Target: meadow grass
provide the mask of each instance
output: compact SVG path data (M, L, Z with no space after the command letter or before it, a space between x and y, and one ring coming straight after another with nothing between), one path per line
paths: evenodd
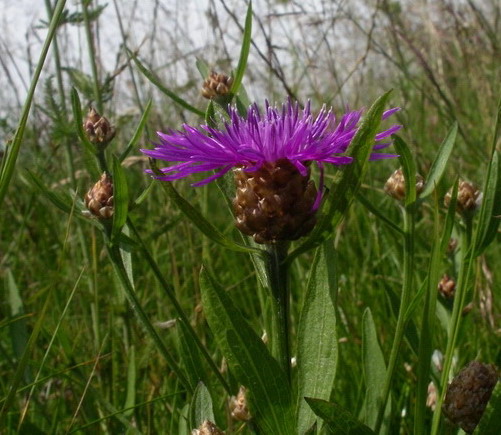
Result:
M187 54L172 34L159 41L154 20L149 42L171 47L162 57L184 55L178 82L174 69L159 67L143 48L128 42L134 30L123 26L126 3L114 2L116 32L124 43L119 53L105 53L117 59L117 70L105 72L99 38L101 3L84 1L67 7L70 12L57 27L55 22L65 3L47 0L48 26L46 45L52 55L38 61L24 105L3 120L4 132L11 135L1 160L0 197L1 206L0 271L2 294L0 329L0 433L144 433L188 434L209 414L226 433L271 433L268 419L246 422L232 420L227 402L242 384L240 372L227 364L227 351L213 325L224 317L226 296L260 336L273 334L272 307L259 259L244 251L255 246L236 231L224 194L224 182L193 188L186 179L163 185L143 172L151 166L138 148L151 148L157 130L178 129L185 120L197 125L215 109L215 121L225 108L203 100L199 95L205 66L235 70L234 92L245 102L244 86L257 102L310 99L317 111L322 104L368 108L377 97L394 88L384 109L398 105L403 109L395 115L403 126L395 145L401 158L370 163L354 200L320 248L299 254L289 263L291 356L300 355L321 325L328 329L331 359L323 379L291 367L294 389L318 386L323 399L351 413L337 420L319 403L316 433L455 433L459 431L425 405L431 380L440 394L446 382L472 359L501 366L499 312L501 252L497 225L501 204L498 170L501 64L500 9L496 2L432 2L427 6L404 2L376 2L359 10L339 1L314 12L293 2L256 2L246 21L244 2L208 2L216 44L212 58ZM111 226L83 216L83 197L105 168L114 173L116 215ZM469 180L483 190L484 203L469 222L443 205L443 197L459 178ZM90 102L117 127L117 134L105 151L92 148L81 126ZM422 199L408 186L406 202L399 202L384 193L384 181L401 165L408 181L417 173L437 182ZM91 60L84 71L70 64L61 45L70 26L82 26L81 52ZM456 298L446 299L435 290L444 273L456 280ZM319 287L332 296L333 310L315 320L322 308ZM499 405L476 433L485 434L501 420ZM261 348L236 319L250 351ZM442 354L446 375L430 360L435 349ZM340 171L326 170L326 184L335 187ZM339 59L339 52L349 52L354 50L345 67ZM434 170L440 150L446 167ZM459 242L457 249L448 249L449 235ZM308 410L304 422L317 418ZM290 253L302 245L294 241ZM365 424L359 428L350 418Z

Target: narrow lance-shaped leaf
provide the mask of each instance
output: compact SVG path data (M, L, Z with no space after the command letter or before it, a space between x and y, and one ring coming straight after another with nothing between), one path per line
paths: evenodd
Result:
M457 122L452 126L444 140L440 146L435 159L429 171L425 186L419 197L424 198L431 194L440 181L446 168L447 163L452 152L456 137L457 136L458 126Z
M385 382L386 370L386 366L382 352L378 342L376 330L371 311L368 307L363 314L363 337L362 341L363 361L364 376L366 385L366 394L364 406L364 415L363 422L373 429L377 419L378 411L381 405L383 387ZM390 402L388 402L384 415L388 415L390 411Z
M303 397L314 397L318 399L329 399L333 387L336 371L338 352L337 343L335 302L337 290L337 282L335 274L335 253L332 243L326 242L323 246L318 248L313 262L298 326L297 382L297 403L296 408L298 427L298 433L305 433L314 423L317 418Z
M123 169L118 159L114 157L113 160L113 201L114 211L113 218L112 239L115 239L120 233L127 219L128 209L128 191L127 180Z
M250 49L251 40L252 24L252 1L250 1L247 10L242 45L240 53L240 57L231 88L230 92L235 95L239 93L238 92L244 76L247 64L248 57Z
M119 162L123 162L123 161L134 148L137 144L142 134L152 106L152 100L150 99L147 104L145 108L139 123L135 131L133 136L125 149L122 153L119 158Z
M144 66L134 53L128 50L129 57L132 58L138 68L149 81L154 85L163 93L170 98L180 106L201 117L203 117L204 113L187 102L187 101L180 97L174 92L165 87L155 75L154 73Z
M333 230L345 214L359 189L367 168L368 161L377 131L381 122L383 112L391 91L389 91L376 100L365 116L350 146L350 155L354 159L352 163L340 169L330 192L326 195L326 199L323 208L323 212L310 236L296 249L289 255L287 262L289 263L300 254L318 246L324 241L333 236Z
M250 411L257 426L261 429L262 433L281 435L295 434L291 392L285 374L280 368L277 361L272 357L266 346L240 313L224 290L217 287L205 269L200 274L200 286L204 311L211 330L237 381L248 389L248 399Z
M480 255L489 245L495 237L501 220L501 162L499 158L499 154L496 150L493 155L487 174L487 179L484 188L480 216L477 229L478 235L478 240L476 248L476 255Z
M83 116L80 98L76 89L72 87L71 94L71 98L75 128L77 133L80 140L84 146L90 153L95 154L97 151L95 145L90 142L83 128Z
M399 136L395 135L394 138L394 145L396 150L399 155L399 160L402 166L402 170L405 181L405 205L408 206L412 204L416 201L416 165L412 154L407 144Z

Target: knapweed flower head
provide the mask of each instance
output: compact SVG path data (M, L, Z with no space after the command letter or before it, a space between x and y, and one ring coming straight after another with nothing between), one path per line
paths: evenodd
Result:
M141 150L152 158L178 163L161 169L162 175L156 178L169 181L186 177L198 172L217 171L193 186L204 185L234 169L237 186L237 193L234 203L237 226L244 233L253 236L257 243L273 243L283 240L293 240L304 235L312 229L315 223L315 214L320 204L324 164L330 164L338 166L352 163L352 157L344 155L357 131L362 111L352 111L345 114L338 121L332 111L323 107L317 116L312 115L309 102L304 109L289 101L279 108L267 104L262 113L256 104L250 107L246 116L241 116L235 107L229 109L230 120L220 129L205 125L195 128L185 124L182 131L159 132L160 141L153 150ZM388 138L401 128L398 124L376 134L374 152L390 145ZM309 180L311 163L315 163L320 170L320 188L318 193L313 183ZM372 153L371 160L397 157L393 154ZM384 120L399 109L395 108L383 113Z

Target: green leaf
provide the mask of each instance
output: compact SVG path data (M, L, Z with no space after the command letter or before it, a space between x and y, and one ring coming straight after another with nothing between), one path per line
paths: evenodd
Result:
M239 252L263 252L260 249L249 247L233 242L227 238L215 227L195 208L179 194L170 182L161 182L160 184L169 197L189 220L206 236L210 239L228 249ZM153 171L158 175L158 169L152 167Z
M362 341L363 363L364 374L366 386L366 394L364 406L363 420L369 427L374 428L381 405L386 373L386 366L383 354L380 347L374 322L370 308L366 308L363 317L363 334ZM391 408L390 400L388 401L385 412L385 417L389 415Z
M71 93L71 97L73 113L75 128L79 138L86 149L92 154L96 154L97 150L94 144L90 142L83 128L83 117L80 99L77 90L74 88L72 88Z
M501 382L498 380L497 384L493 391L486 408L478 425L474 432L474 435L498 435L500 426L501 418Z
M148 102L143 114L133 136L125 149L122 153L119 158L120 163L124 161L124 160L137 144L142 134L152 106L152 102L151 98Z
M172 91L165 87L155 75L154 73L144 66L134 53L133 53L127 49L129 56L135 63L138 68L149 81L154 85L163 93L170 98L176 103L182 107L195 114L201 117L204 117L204 113L190 104L185 100Z
M412 204L416 201L416 165L412 154L407 144L398 136L394 134L394 145L396 150L399 155L399 160L401 164L405 182L405 205L408 206Z
M483 190L483 195L478 226L476 230L478 234L477 236L476 255L480 255L489 245L495 238L501 219L501 163L499 157L499 153L495 150L487 172L487 178Z
M375 433L371 429L356 419L351 413L335 403L313 398L304 398L316 415L322 418L330 431L330 433L337 435L370 435Z
M177 319L176 326L179 335L180 347L180 354L187 377L194 390L196 389L200 381L208 384L209 381L205 367L200 357L200 351L198 345L195 341L187 326L182 319Z
M449 131L443 142L441 144L435 159L429 171L425 186L419 197L424 198L432 193L435 188L439 183L444 173L448 161L452 152L458 129L458 125L456 121Z
M203 382L199 382L194 392L190 407L190 416L191 428L194 429L198 428L203 422L207 420L215 424L215 419L213 411L212 399L209 391L206 387Z
M356 196L357 199L362 205L379 219L380 219L387 225L391 228L398 233L402 235L404 234L403 230L396 224L393 221L386 217L384 212L380 210L371 202L359 191Z
M209 76L210 72L210 69L207 63L202 59L197 57L196 60L196 66L201 76L202 80L206 80Z
M244 28L242 45L238 64L233 80L230 92L234 95L238 94L245 72L247 64L248 57L250 49L251 40L252 24L252 1L250 1L248 5Z
M287 263L289 263L300 254L318 246L335 234L334 229L346 212L359 189L368 165L368 160L374 143L374 139L380 125L384 109L391 91L389 91L377 99L365 116L349 148L349 155L353 157L353 162L339 170L330 192L326 196L323 206L323 212L310 236L288 256Z
M200 277L200 284L203 306L207 321L219 347L226 359L231 370L238 382L248 389L248 398L250 411L253 416L253 420L263 433L281 435L295 434L291 392L287 378L260 338L253 330L235 306L231 298L221 289L216 286L206 270L202 269Z
M128 188L125 173L119 161L116 157L113 157L113 202L114 208L112 234L112 240L115 240L120 233L127 219L128 211Z
M323 246L318 248L313 262L298 326L297 375L297 400L296 411L298 426L298 433L304 433L315 423L316 417L304 397L314 397L320 399L329 399L334 383L338 356L335 303L337 290L337 283L335 265L335 252L331 242L326 242Z

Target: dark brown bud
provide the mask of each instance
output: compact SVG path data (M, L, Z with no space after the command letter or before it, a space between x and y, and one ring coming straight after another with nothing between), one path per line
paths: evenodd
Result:
M401 169L396 169L393 173L388 179L385 184L384 189L387 194L400 201L403 201L405 197L405 179L403 173ZM416 192L418 196L422 191L424 187L424 182L423 178L420 174L416 174Z
M455 291L455 285L456 285L455 281L446 274L444 274L438 285L438 290L443 297L447 299L449 299L453 298Z
M294 240L309 233L313 228L316 222L316 212L313 208L317 194L314 182L310 180L310 172L305 176L301 175L297 168L287 159L281 159L273 163L266 163L257 171L249 172L242 168L238 168L234 170L237 189L236 196L233 202L237 228L245 234L252 236L257 243L266 244L271 244L281 241Z
M91 107L85 120L83 124L84 131L85 131L90 142L97 145L106 146L114 137L116 132L114 126L111 125L107 118L100 115L95 109Z
M499 375L494 365L488 364L483 364L477 361L472 361L464 368L457 375L448 386L442 410L449 420L463 429L466 433L472 433L479 422L490 398L493 390L498 380Z
M113 185L109 176L104 171L99 181L85 194L84 201L85 205L89 211L89 215L95 216L101 219L108 219L112 217L114 212L113 201Z
M224 435L224 432L219 429L215 424L208 420L205 420L199 427L199 428L193 430L191 434L194 435Z
M460 181L458 188L457 202L456 207L457 212L462 214L474 212L479 206L481 202L482 198L482 193L473 185L465 181ZM444 196L444 203L446 207L449 207L452 195L452 189Z
M230 400L230 406L231 416L236 420L243 421L247 421L251 419L251 416L247 406L247 402L246 395L247 391L245 387L241 386L238 393L236 397L232 396Z
M229 94L233 80L232 78L224 74L218 73L212 71L209 76L204 82L201 90L202 96L208 99L212 99L219 96L225 96Z

